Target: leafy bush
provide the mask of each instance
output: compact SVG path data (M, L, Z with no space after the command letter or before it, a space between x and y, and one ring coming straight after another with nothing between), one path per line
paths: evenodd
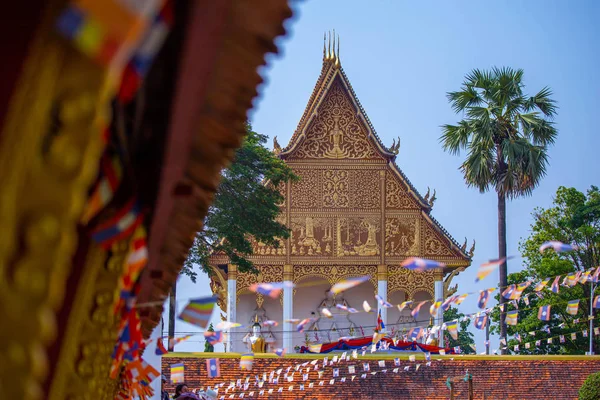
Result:
M579 400L600 400L600 371L589 375L579 390Z

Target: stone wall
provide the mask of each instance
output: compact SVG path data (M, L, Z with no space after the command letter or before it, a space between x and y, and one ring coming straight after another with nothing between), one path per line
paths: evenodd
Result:
M400 357L400 366L398 372L394 374L394 355L368 355L355 360L341 362L323 367L323 357L319 357L319 369L324 371L320 379L312 364L300 368L302 372L295 372L291 383L282 377L290 366L290 374L295 371L295 366L314 360L314 356L292 356L284 358L255 358L252 371L240 371L238 356L231 354L214 354L220 361L221 378L207 379L206 353L173 353L162 358L162 374L170 378L169 364L184 362L186 382L192 390L225 383L219 390L219 398L229 399L232 393L237 400L242 392L248 399L250 392L254 392L253 398L302 399L448 399L451 394L445 383L448 377L463 376L467 370L473 377L475 399L577 399L578 389L589 374L600 370L600 356L589 357L577 356L488 356L432 356L431 366L426 366L423 353L416 354L416 361L412 363L404 352ZM282 369L278 384L264 383L265 394L260 396L255 376ZM242 386L248 376L250 387L245 391L239 388L225 392L230 383L242 379ZM460 382L455 385L457 399L467 399L467 383ZM360 377L363 373L363 363L369 363L370 369L365 379ZM334 368L339 368L339 377L330 385ZM303 383L302 374L310 366L309 380ZM348 369L350 365L356 366L356 374L349 374ZM378 367L379 360L385 360L385 367ZM167 390L173 391L173 385L168 385ZM309 382L314 382L314 388L309 388ZM300 391L300 384L304 384L304 391ZM406 365L410 367L408 372L403 370ZM270 388L274 389L272 394L267 394ZM334 354L328 354L329 362ZM346 376L345 383L339 380ZM277 392L281 386L284 392ZM323 386L318 385L323 380ZM293 385L293 391L288 390Z

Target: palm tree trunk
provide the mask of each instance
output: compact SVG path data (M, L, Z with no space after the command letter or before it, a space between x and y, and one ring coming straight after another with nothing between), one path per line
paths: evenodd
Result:
M174 343L175 325L176 303L176 281L170 291L169 308L169 316L168 339L169 337L168 344L168 351L173 353L174 349Z
M504 194L498 193L498 232L499 258L505 258L507 255L506 228L506 198ZM505 300L501 293L507 286L507 262L505 261L499 266L500 303L504 305ZM507 329L505 321L506 310L500 313L500 337L506 339L507 335ZM501 350L501 354L505 354L506 350Z

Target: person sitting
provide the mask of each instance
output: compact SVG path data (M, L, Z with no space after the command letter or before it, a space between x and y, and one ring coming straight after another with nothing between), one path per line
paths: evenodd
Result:
M175 399L182 400L200 400L198 396L195 394L189 391L188 386L183 383L176 386L175 394L173 398Z

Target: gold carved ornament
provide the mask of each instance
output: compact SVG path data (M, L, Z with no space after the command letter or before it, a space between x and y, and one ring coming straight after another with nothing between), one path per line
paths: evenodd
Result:
M359 119L349 94L341 82L341 78L336 77L324 98L322 103L317 110L317 114L308 127L304 140L300 143L291 156L293 158L366 159L378 159L382 158L376 149L367 139L368 135L365 126Z
M96 175L102 147L100 126L94 122L104 114L106 103L98 99L104 79L103 71L54 34L54 17L64 5L64 1L51 1L35 34L9 106L2 131L0 145L0 167L2 239L0 245L0 317L7 328L0 330L0 399L38 399L46 396L42 388L49 374L47 349L57 338L57 314L63 305L67 279L71 271L72 256L77 245L77 224L87 197L87 191ZM72 362L67 366L68 378L77 377L79 372Z
M323 206L322 197L320 193L321 184L323 171L318 169L298 169L293 172L300 177L299 181L292 183L291 186L290 203L292 208L309 209L321 208Z
M117 287L129 249L128 242L120 241L112 245L112 251L108 260L106 252L93 243L89 251L70 315L59 359L52 384L49 398L53 400L69 399L106 399L114 397L118 382L109 378L113 351L118 328L118 322L113 314L115 293L113 288Z
M419 210L421 209L418 203L414 199L404 184L400 183L398 177L394 176L394 171L388 171L386 174L385 186L386 184L386 207L394 209L404 209Z
M412 271L400 266L388 266L388 296L397 291L405 291L407 300L412 299L417 292L422 291L426 292L430 295L432 299L435 297L434 285L435 279L435 271L418 272Z
M456 256L449 247L441 237L427 222L428 221L423 221L422 235L423 247L423 254L425 257Z
M300 265L296 265L294 268L294 283L297 284L301 281L311 278L317 278L322 280L331 286L334 284L349 278L358 277L367 275L370 277L369 280L376 289L377 287L377 266L373 265L364 266L359 265L339 266L338 265L332 266Z
M420 253L420 217L413 215L406 216L394 216L386 217L385 222L385 256L418 256Z

